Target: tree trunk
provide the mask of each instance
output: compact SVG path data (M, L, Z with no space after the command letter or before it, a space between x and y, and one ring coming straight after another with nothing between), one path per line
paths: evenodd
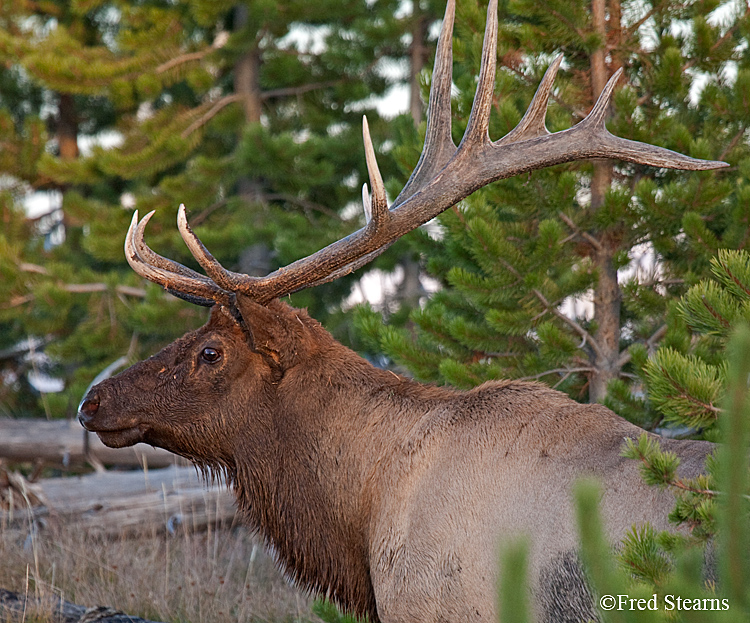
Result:
M235 518L236 508L234 496L222 485L214 485L208 488L193 467L174 467L160 470L100 473L77 477L43 479L35 483L27 483L19 492L17 479L11 479L16 491L14 498L21 502L0 511L0 528L9 525L28 525L30 521L43 519L47 522L75 525L79 529L102 536L119 536L179 530L201 531L210 526L233 524Z
M176 463L186 465L186 461L167 451L142 444L127 448L117 449L108 448L94 435L85 431L75 420L52 420L14 419L0 418L0 460L21 463L32 463L66 469L83 467L89 464L98 464L137 467L167 467Z
M262 108L262 92L260 84L260 75L262 59L256 36L256 43L240 57L233 69L235 93L243 96L242 100L246 124L256 124L261 122ZM272 252L268 245L261 243L257 243L245 250L241 259L242 265L251 257L252 270L240 269L252 275L264 276L271 272L272 260ZM237 190L240 197L250 203L262 201L262 190L259 181L243 174L237 181ZM234 30L238 31L246 27L248 18L248 10L246 5L238 4L234 10ZM258 210L253 212L256 216L256 226L260 228L263 224L258 221Z
M257 46L253 46L242 55L235 65L234 70L234 92L243 96L243 105L247 123L259 123L261 119L261 104L260 72L261 62L260 52ZM248 16L248 9L244 4L240 4L235 7L234 31L242 30L247 24Z
M618 375L617 363L619 358L621 295L617 275L613 260L618 244L603 232L598 232L597 237L601 246L595 253L595 263L597 270L597 280L594 297L594 319L597 327L594 337L599 346L599 351L594 360L595 371L592 375L589 386L589 402L600 402L605 398L608 383ZM607 25L605 0L592 0L592 22L594 30L600 35L602 42L600 47L592 52L590 61L592 96L592 101L596 101L606 84L609 74L606 62L607 44ZM613 166L610 160L593 161L593 174L591 184L591 211L596 212L604 208L606 194L612 183Z
M79 153L79 149L77 141L78 126L77 114L73 95L64 93L60 94L57 127L57 138L60 157L65 160L74 159L78 157Z
M50 594L46 597L35 597L11 592L0 588L0 621L11 623L24 623L30 621L47 621L51 623L79 623L83 622L114 623L154 623L154 622L128 615L105 606L97 606L89 608L65 601L62 597Z

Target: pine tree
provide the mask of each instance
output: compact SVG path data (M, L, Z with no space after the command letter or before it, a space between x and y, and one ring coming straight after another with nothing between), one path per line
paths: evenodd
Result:
M685 436L697 436L727 442L734 441L725 431L721 436L722 422L725 416L730 376L727 353L732 350L737 327L747 325L750 320L750 255L745 251L721 249L710 262L712 276L692 286L676 306L675 321L670 342L661 346L650 359L639 355L638 375L647 391L643 406L653 422ZM670 518L676 523L691 526L693 536L700 540L714 537L717 528L715 518L719 475L714 461L708 462L706 476L684 481L675 475L679 464L675 456L661 451L659 444L644 435L637 443L628 442L624 455L642 461L644 477L649 484L672 487L677 494L678 503ZM651 535L645 540L659 541L666 547L674 546L673 539L664 535ZM746 461L734 467L739 473L749 469ZM632 556L634 545L625 549L626 554Z
M205 311L176 300L132 274L123 259L122 242L134 208L158 211L147 234L149 243L160 252L195 267L173 226L177 207L184 202L199 234L228 268L249 272L273 270L361 227L363 216L346 209L359 198L366 175L361 139L361 116L366 112L377 145L387 140L391 129L376 112L373 100L402 78L388 76L381 67L387 58L401 58L406 51L402 35L409 21L396 17L397 0L308 3L300 0L253 2L148 2L80 0L75 2L3 3L0 15L0 82L9 86L0 99L3 186L0 261L4 287L0 297L0 354L5 371L0 398L4 411L16 415L35 411L36 393L27 383L30 361L65 381L65 391L41 397L47 415L72 415L87 384L114 360L141 358L205 319ZM58 244L52 244L43 226L26 219L21 202L30 188L59 191L62 205L44 220L53 222ZM294 298L323 320L349 292L351 281L343 280ZM107 133L119 142L114 146L93 142ZM29 344L48 358L28 357ZM386 156L380 161L386 175L393 166Z
M411 316L409 330L383 326L374 312L360 311L359 323L373 350L381 350L421 379L469 387L490 379L511 377L543 380L580 400L607 401L625 416L638 415L633 358L669 339L670 309L687 287L707 272L710 257L718 247L740 245L749 231L743 172L748 162L748 148L743 138L750 115L744 97L747 61L747 7L728 3L718 12L718 3L640 3L565 0L548 3L517 1L502 6L495 109L490 135L497 139L516 125L551 59L562 52L564 59L546 121L551 131L566 129L586 114L605 82L619 67L624 70L608 125L615 134L675 149L691 156L727 160L732 171L693 174L608 162L566 165L499 183L476 194L439 218L442 233L437 240L423 232L414 245L426 260L426 271L439 280L443 288ZM456 118L468 118L484 23L482 2L459 2L455 50ZM637 263L644 252L654 258L652 266ZM403 146L399 154L414 152L412 146Z

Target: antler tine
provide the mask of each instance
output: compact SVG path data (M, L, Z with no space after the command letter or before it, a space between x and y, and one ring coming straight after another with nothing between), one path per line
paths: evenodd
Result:
M545 122L548 100L558 71L564 56L560 54L554 60L548 68L535 94L529 107L520 122L513 130L497 141L495 141L495 145L509 143L549 134Z
M161 286L174 295L195 304L210 307L216 303L229 304L234 295L223 290L209 280L188 268L160 256L149 249L141 237L145 226L154 213L150 213L139 222L136 209L126 236L124 247L126 258L132 269L140 276ZM138 251L143 248L147 249L147 254L150 259L158 258L155 266L144 259Z
M187 221L185 206L181 204L178 210L177 221L179 231L184 241L191 253L212 280L222 289L232 291L249 288L257 278L247 275L233 272L224 268L207 249L195 234Z
M607 114L615 88L620 79L623 74L623 68L619 68L609 79L586 118L580 123L585 124L589 124L599 129L604 129L606 132L606 127L605 123Z
M142 261L152 266L166 271L202 281L208 282L209 281L206 277L183 265L162 256L153 251L145 242L144 237L145 228L155 212L152 210L141 219L136 226L133 236L133 241L137 254Z
M456 146L451 135L452 126L451 115L452 63L452 36L455 17L455 0L448 0L441 30L437 44L428 106L425 141L420 159L406 184L394 202L394 206L402 203L406 198L415 193L433 178L436 172L440 170L456 152Z
M572 144L588 144L588 148L584 150L588 155L582 156L576 154L574 159L595 158L614 158L638 164L662 168L669 168L696 171L723 168L729 166L726 162L695 159L668 149L614 136L607 130L605 122L608 109L615 89L624 70L620 68L614 73L605 86L589 114L579 124L555 135L548 135L548 139L558 136L566 136ZM571 137L575 134L580 134L575 140Z
M365 215L366 223L369 223L372 218L372 202L367 183L364 183L362 189L362 194L363 208Z
M389 215L385 188L381 174L379 170L366 116L363 116L363 137L365 149L366 162L369 176L372 187L372 196L369 203L370 213L370 217L377 224L382 223ZM365 213L368 214L367 205L365 203Z
M497 15L497 0L490 0L487 12L487 20L483 44L479 80L466 130L458 149L472 149L476 146L489 143L489 121L495 82L496 68L498 20Z

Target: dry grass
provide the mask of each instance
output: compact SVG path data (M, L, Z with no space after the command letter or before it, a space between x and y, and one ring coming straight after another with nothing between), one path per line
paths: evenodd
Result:
M71 602L88 606L106 605L130 614L157 621L177 621L194 623L319 621L310 611L310 600L287 584L258 540L241 527L214 529L202 534L183 534L176 536L153 534L139 538L104 539L92 537L70 526L37 530L30 526L22 528L0 527L0 587L38 597L58 595Z

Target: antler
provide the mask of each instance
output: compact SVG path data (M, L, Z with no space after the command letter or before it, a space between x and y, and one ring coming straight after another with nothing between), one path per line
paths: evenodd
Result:
M261 278L233 272L222 267L194 234L187 222L184 206L179 206L178 225L181 235L209 278L158 255L143 243L143 232L151 213L138 223L135 213L125 244L127 259L138 274L161 285L174 294L198 304L229 303L236 292L244 293L261 304L296 291L331 281L351 272L374 259L400 237L428 221L487 184L533 170L571 161L596 158L612 158L651 166L692 170L706 170L729 166L723 162L698 160L666 149L616 137L605 128L605 116L622 68L612 76L588 116L570 129L550 134L544 123L549 94L563 57L558 56L548 69L524 117L515 129L496 142L490 140L488 130L496 72L497 0L490 0L478 85L467 127L460 145L456 147L451 137L452 36L456 0L448 0L444 21L438 43L429 102L425 142L420 160L408 181L389 210L366 119L362 122L366 159L373 194L363 185L363 200L367 223L365 227L311 255Z

